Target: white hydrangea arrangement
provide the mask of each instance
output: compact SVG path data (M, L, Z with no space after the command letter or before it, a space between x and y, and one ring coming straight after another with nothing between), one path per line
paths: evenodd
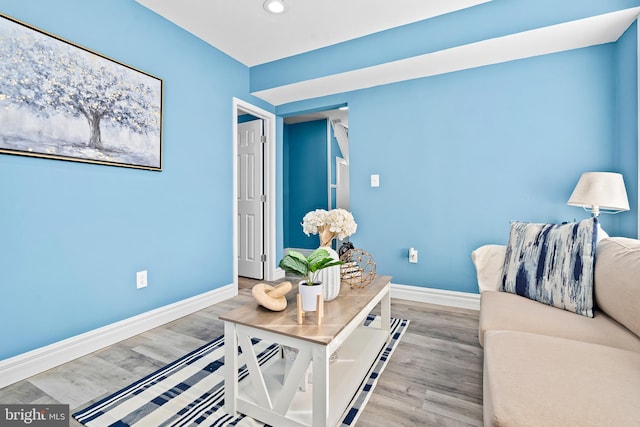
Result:
M356 233L357 225L351 213L344 209L333 209L329 211L322 209L317 209L309 212L304 216L302 224L304 233L308 236L312 234L320 234L320 246L330 246L332 240L336 237L341 240Z

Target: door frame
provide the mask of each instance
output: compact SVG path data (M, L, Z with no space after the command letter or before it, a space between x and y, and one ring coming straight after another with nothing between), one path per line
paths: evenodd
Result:
M256 116L264 121L264 131L266 138L264 153L263 185L266 198L264 209L264 252L266 257L263 269L265 281L272 281L280 278L276 269L276 212L275 208L276 190L275 151L276 139L276 115L238 98L232 97L232 157L233 189L232 193L233 235L232 255L233 259L233 281L236 295L238 291L238 215L237 199L238 195L237 145L238 141L238 120L239 112L247 113Z
M336 194L336 204L335 208L338 208L338 188L342 185L344 185L343 181L344 179L340 171L339 165L345 165L350 168L349 162L344 158L339 156L335 156L335 164L336 174L335 172L336 180L335 184ZM339 207L350 211L350 181L347 187L347 191L349 192L349 206L346 208L342 206Z

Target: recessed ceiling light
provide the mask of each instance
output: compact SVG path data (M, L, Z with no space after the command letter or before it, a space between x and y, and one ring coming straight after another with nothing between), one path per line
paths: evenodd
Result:
M264 9L268 12L272 14L281 14L285 12L286 10L286 5L283 0L266 0L263 5Z

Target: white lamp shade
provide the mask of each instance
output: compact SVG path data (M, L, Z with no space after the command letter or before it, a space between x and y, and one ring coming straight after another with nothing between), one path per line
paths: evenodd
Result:
M567 204L573 206L577 206L592 210L596 215L602 210L614 213L625 211L630 209L623 177L621 174L609 172L585 172L582 175L569 199Z

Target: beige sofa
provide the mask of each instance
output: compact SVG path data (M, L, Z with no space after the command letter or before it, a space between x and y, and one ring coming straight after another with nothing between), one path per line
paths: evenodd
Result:
M596 252L594 287L596 307L595 316L591 318L540 303L517 295L499 291L505 246L489 245L477 249L472 256L477 271L481 297L479 340L484 349L483 414L485 426L581 426L640 426L640 241L626 238L605 238L598 243Z

